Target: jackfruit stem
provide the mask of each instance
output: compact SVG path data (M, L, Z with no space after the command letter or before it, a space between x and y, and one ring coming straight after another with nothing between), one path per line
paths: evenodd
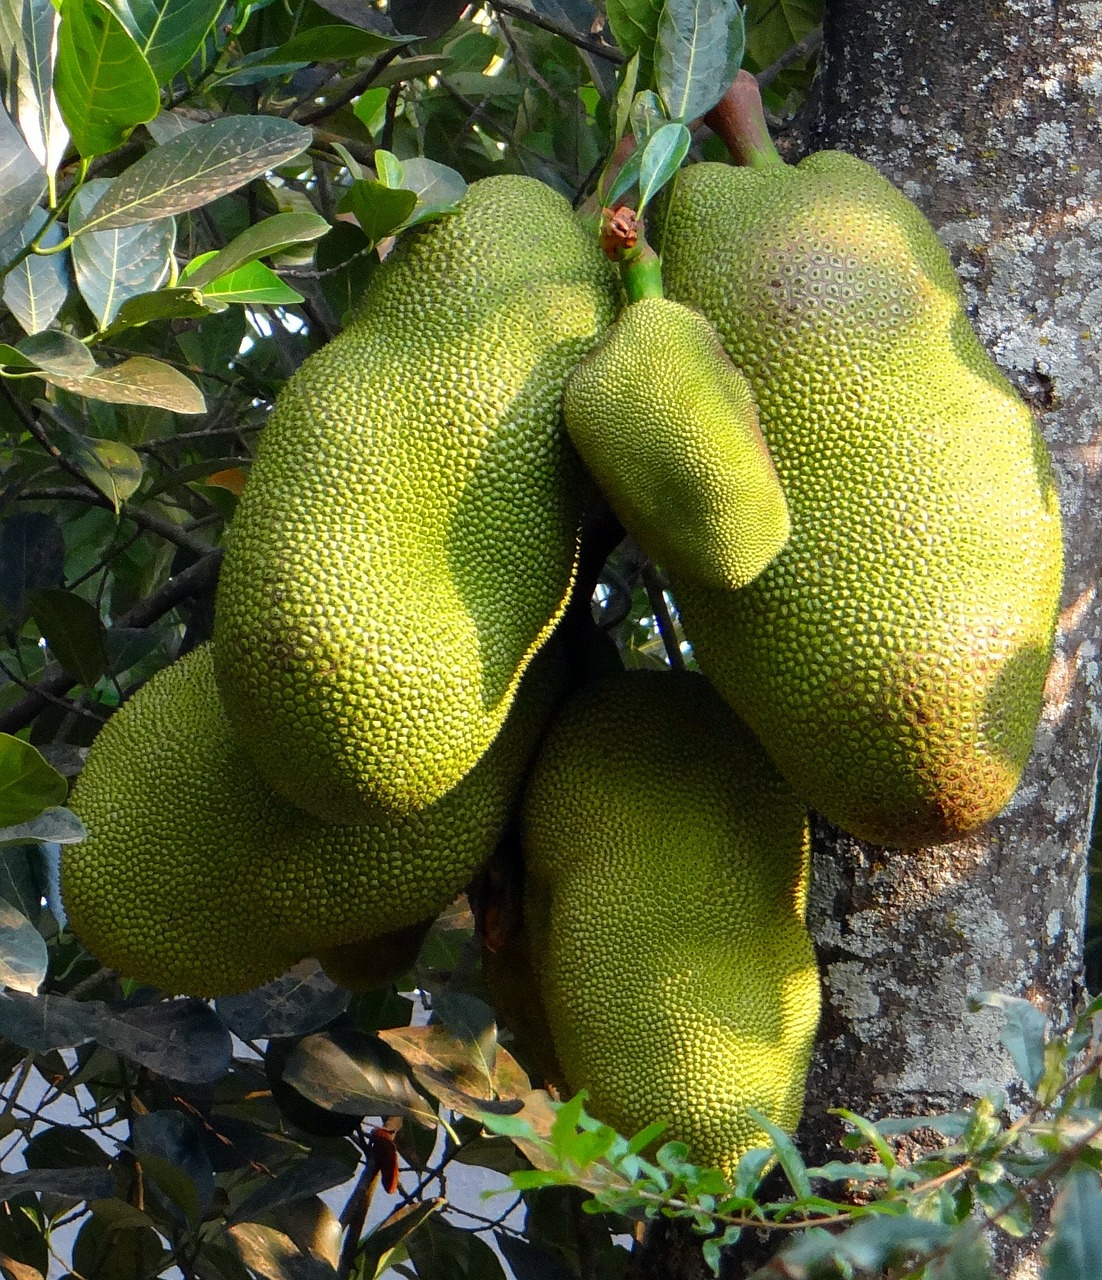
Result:
M661 271L661 261L658 255L643 239L637 246L619 261L621 277L628 303L633 303L645 298L663 298L664 292Z
M736 164L757 169L771 169L785 163L772 142L765 119L760 92L755 77L749 72L741 70L721 100L704 117L704 121L723 141Z

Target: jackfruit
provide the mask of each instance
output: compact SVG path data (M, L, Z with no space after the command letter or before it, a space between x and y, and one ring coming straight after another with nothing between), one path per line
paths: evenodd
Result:
M782 772L812 806L854 835L884 845L913 846L959 838L997 814L1010 799L1030 750L1052 648L1062 569L1060 513L1050 460L1032 415L982 348L965 317L960 288L946 252L920 211L867 163L826 151L791 167L743 168L703 163L681 173L664 221L663 262L668 294L703 311L751 385L793 520L790 542L760 578L740 592L720 592L673 574L670 579L700 666L759 737Z
M559 690L553 652L532 667L510 718L494 747L453 791L417 815L374 823L326 824L288 804L266 787L245 753L233 744L215 689L211 648L204 645L160 672L114 715L95 739L71 802L90 833L86 842L66 850L61 867L61 894L72 928L94 954L124 975L172 992L208 997L238 992L270 980L307 955L413 925L443 910L491 852L516 797L525 761Z
M521 815L527 874L525 921L557 1054L571 1090L587 1089L594 1115L629 1135L657 1120L669 1122L665 1137L686 1142L695 1161L731 1171L744 1151L765 1141L747 1109L751 1106L790 1131L797 1123L820 1003L815 954L804 921L809 871L809 836L805 809L751 735L699 674L637 671L582 689L569 701L547 734L526 789Z
M233 732L273 788L293 803L326 819L345 821L417 811L451 790L488 748L504 721L521 675L567 605L588 483L560 422L562 381L612 321L619 296L612 268L564 198L535 180L510 174L472 184L457 213L405 236L372 278L359 312L346 331L305 362L279 395L231 528L215 613L216 675Z
M738 588L753 580L778 553L789 535L789 519L784 497L761 433L748 383L727 358L710 324L700 313L666 298L643 298L626 308L606 335L567 380L563 402L564 421L573 442L620 520L645 552L666 567L717 587Z

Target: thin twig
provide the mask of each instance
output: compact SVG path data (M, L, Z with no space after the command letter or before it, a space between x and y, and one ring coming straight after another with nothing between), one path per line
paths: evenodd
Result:
M295 122L304 125L310 125L330 115L350 103L368 89L383 69L409 48L409 44L394 46L385 52L361 75L355 78L340 95L300 117L295 117Z
M781 74L796 63L817 53L822 44L823 33L821 26L815 28L787 50L772 64L757 74L756 79L759 89L767 88Z
M193 539L187 530L140 507L125 502L118 509L119 516L179 547L197 556L205 555L210 547ZM76 501L114 511L116 505L98 490L87 486L86 482L81 487L61 486L26 490L19 494L19 499L27 501Z
M560 26L525 5L514 3L509 0L488 0L488 8L522 20L549 32L578 47L615 64L622 64L625 60L622 50L593 38Z

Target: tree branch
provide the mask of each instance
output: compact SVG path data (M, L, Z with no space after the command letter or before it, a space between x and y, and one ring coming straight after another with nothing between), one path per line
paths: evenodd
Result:
M525 5L514 3L510 0L488 0L488 7L499 14L504 13L529 23L599 57L618 65L625 61L622 51L601 41L557 25Z

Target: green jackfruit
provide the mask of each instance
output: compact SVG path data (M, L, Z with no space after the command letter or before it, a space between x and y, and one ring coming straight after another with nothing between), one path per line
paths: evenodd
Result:
M842 153L820 153L794 167L742 168L703 163L681 174L664 223L663 261L668 294L703 311L753 388L766 438L788 500L794 530L786 548L760 578L741 592L722 593L676 577L674 591L700 666L759 736L777 765L810 804L846 830L878 844L913 846L959 838L997 814L1012 796L1031 746L1051 653L1062 572L1060 513L1049 457L1031 414L982 348L965 317L960 289L947 254L919 210L870 166Z
M726 356L710 324L699 312L665 298L644 298L627 307L607 334L567 380L563 402L564 420L573 442L620 519L645 552L668 568L718 587L738 588L753 580L784 546L790 531L784 495L761 434L749 385Z
M90 833L87 841L66 851L61 868L62 898L73 930L100 959L123 974L172 992L207 997L238 992L270 980L306 956L412 925L443 910L491 852L513 804L524 765L559 687L553 654L542 655L523 685L515 710L493 748L455 790L414 816L371 823L327 824L292 807L268 789L244 752L233 744L215 689L211 649L205 645L161 671L115 714L95 739L71 802Z
M588 1089L593 1114L629 1134L659 1119L669 1122L666 1137L687 1142L694 1160L730 1171L744 1152L763 1138L746 1109L751 1106L790 1131L798 1121L819 1006L819 984L814 953L804 922L810 860L806 811L752 736L698 674L635 671L585 688L571 699L548 733L526 788L522 817L527 875L525 921L559 1060L571 1089Z
M372 279L356 319L288 381L266 428L230 533L215 614L216 675L232 729L272 788L307 811L340 822L415 811L437 800L465 776L499 733L522 672L566 608L588 484L560 421L562 382L615 316L618 293L613 271L564 198L533 179L502 175L473 184L455 215L417 229L402 241Z

